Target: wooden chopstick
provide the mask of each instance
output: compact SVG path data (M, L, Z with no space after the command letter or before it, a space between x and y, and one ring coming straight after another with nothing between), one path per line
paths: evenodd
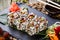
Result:
M60 5L50 0L47 0L47 2L49 2L55 5L60 7Z
M39 2L46 4L44 5L48 5L58 9L60 9L60 8L48 3L44 2L45 1L41 1Z

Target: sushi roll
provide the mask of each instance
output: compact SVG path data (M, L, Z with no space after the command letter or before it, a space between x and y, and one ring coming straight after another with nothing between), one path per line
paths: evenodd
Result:
M34 26L34 22L32 20L28 25L26 31L29 35L34 35L36 32L36 30Z
M27 20L24 18L20 18L14 21L16 21L16 26L18 30L22 30L22 25L23 27L22 23L23 23Z
M21 12L13 12L15 13L12 12L8 14L8 24L9 24L11 28L12 26L15 30L16 27L17 30L21 30L22 31L23 30L29 34L31 36L35 34L37 34L41 31L45 30L47 27L48 21L43 17L39 17L33 13L31 13L29 14L27 9L23 8L19 11Z
M35 20L37 17L38 16L33 13L30 13L28 16L28 20Z
M22 30L26 30L27 26L29 23L27 22L25 22L21 24L21 26Z
M29 22L27 22L26 18L22 18L20 21L21 25L21 29L24 30L25 30Z
M41 31L46 29L47 27L48 21L43 17L39 17L40 27L39 25L40 31Z
M14 22L14 18L13 13L9 13L8 16L8 24L12 26L12 25Z
M35 27L30 27L29 31L28 32L29 35L33 35L36 34L36 30Z
M23 17L27 17L28 13L28 9L24 8L23 7L20 11L20 16Z

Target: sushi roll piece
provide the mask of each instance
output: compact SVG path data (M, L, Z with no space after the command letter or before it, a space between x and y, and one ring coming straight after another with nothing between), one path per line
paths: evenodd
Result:
M33 35L36 34L36 30L35 27L30 27L30 30L28 32L29 35Z
M32 36L33 35L36 33L36 30L33 24L29 24L26 30L27 33Z
M36 34L37 30L36 32L36 28L34 24L34 21L31 21L28 25L26 31L26 33L27 31L29 35L33 35Z
M22 30L26 30L27 26L27 25L30 23L26 21L21 24L21 28Z
M40 30L40 31L45 30L47 27L48 21L43 17L39 17L40 27L39 26Z
M25 17L21 18L20 17L19 23L21 23L16 26L20 29L18 30L25 30L27 24L26 19Z
M33 13L31 13L28 15L28 19L31 20L35 20L37 17L38 16Z
M12 25L14 22L14 18L13 14L9 14L8 17L8 24L12 26Z
M23 17L27 17L28 13L28 9L24 8L22 8L20 12L20 16Z

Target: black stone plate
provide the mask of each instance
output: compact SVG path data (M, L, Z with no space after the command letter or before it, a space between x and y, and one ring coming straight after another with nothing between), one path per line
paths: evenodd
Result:
M20 40L22 39L23 40L42 40L40 35L29 36L27 33L16 30L13 29L9 27L2 24L0 24L0 27L3 27L1 28L8 32L12 35ZM60 22L60 20L54 19L50 17L49 16L44 14L40 12L35 9L31 8L28 6L24 4L18 5L21 7L27 7L29 11L29 13L32 12L41 17L45 17L48 21L48 26L50 26L56 22L58 22L56 21ZM1 12L0 13L1 14L8 13L9 12L8 8L6 9Z

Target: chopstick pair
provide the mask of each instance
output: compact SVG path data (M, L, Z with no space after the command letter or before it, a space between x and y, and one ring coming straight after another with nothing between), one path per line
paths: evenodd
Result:
M60 7L55 6L46 2L42 1L39 2L46 4L44 5L48 5L60 10Z
M47 2L51 3L59 7L60 7L60 5L50 0L47 0Z

